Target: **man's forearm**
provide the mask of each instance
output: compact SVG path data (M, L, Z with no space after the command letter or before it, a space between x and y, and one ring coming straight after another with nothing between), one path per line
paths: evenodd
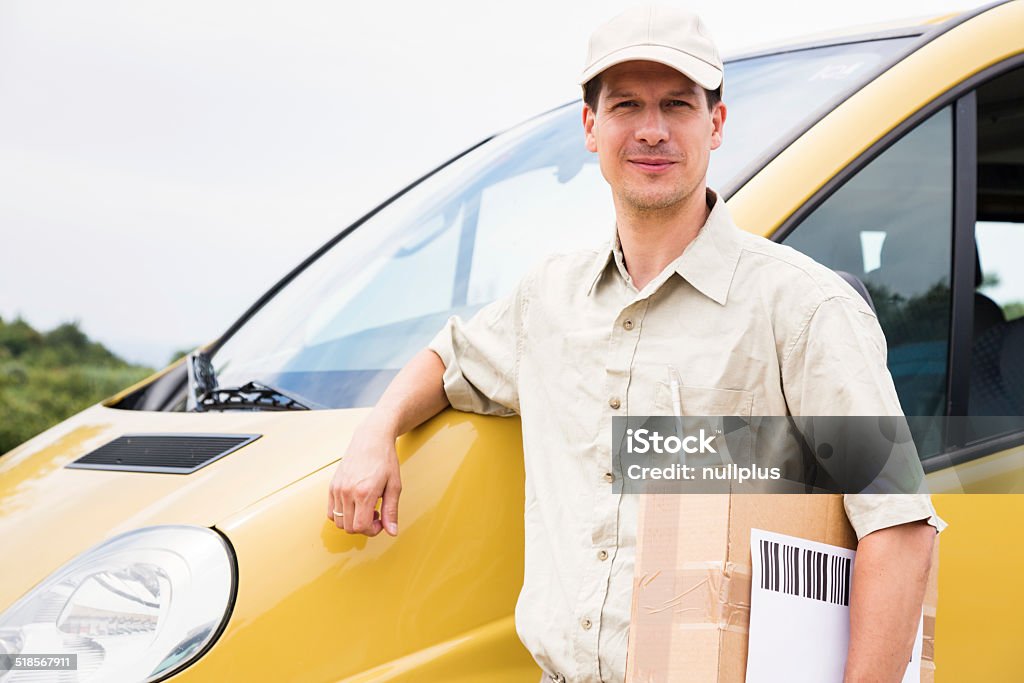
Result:
M348 533L361 533L374 537L383 530L395 537L398 533L398 503L401 490L400 468L395 445L397 437L429 419L449 405L443 385L444 365L439 356L428 348L415 355L390 383L370 415L355 432L335 473L328 491L326 517ZM376 511L377 501L381 501L380 513Z
M382 430L395 438L423 423L450 405L444 390L443 379L445 367L439 356L430 349L424 349L411 359L394 378L379 400L364 426L370 429Z
M922 520L878 530L863 537L858 546L852 581L850 618L850 641L844 683L898 683L906 670L919 623L935 538L935 529Z

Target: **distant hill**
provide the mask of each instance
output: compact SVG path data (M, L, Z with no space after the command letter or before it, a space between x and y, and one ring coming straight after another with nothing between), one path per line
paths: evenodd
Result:
M39 332L21 318L6 322L0 317L0 455L54 424L138 381L153 373L152 368L127 363L98 342L92 341L80 330L77 322L65 323L47 332Z

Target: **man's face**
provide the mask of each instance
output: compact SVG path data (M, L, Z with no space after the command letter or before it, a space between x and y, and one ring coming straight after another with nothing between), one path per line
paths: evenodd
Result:
M658 211L674 207L698 190L702 193L711 151L720 147L726 110L720 102L709 112L703 89L689 78L672 68L655 62L633 61L614 66L601 73L601 88L596 112L585 105L583 115L587 149L598 154L601 170L621 207L643 212Z

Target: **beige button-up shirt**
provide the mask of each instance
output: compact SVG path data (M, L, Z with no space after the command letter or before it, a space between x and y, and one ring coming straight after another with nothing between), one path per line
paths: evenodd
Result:
M515 614L518 636L553 681L620 681L624 679L637 532L638 496L612 493L612 416L674 414L667 365L677 368L684 415L902 415L886 360L886 342L872 309L835 273L793 249L743 231L734 224L723 201L708 190L713 207L705 225L687 249L639 292L631 283L616 236L602 248L551 256L534 268L510 295L483 308L469 322L453 317L429 345L445 363L444 388L453 408L481 414L521 415L525 463L525 577ZM939 531L945 526L926 495L846 495L845 508L858 537L884 527L927 518Z

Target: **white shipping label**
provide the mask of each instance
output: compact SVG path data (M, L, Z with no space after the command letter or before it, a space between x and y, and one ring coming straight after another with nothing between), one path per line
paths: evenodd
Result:
M849 604L855 552L844 548L758 529L751 529L752 582L746 683L842 683L849 640ZM912 653L902 683L920 683L920 664L923 622L922 615Z

